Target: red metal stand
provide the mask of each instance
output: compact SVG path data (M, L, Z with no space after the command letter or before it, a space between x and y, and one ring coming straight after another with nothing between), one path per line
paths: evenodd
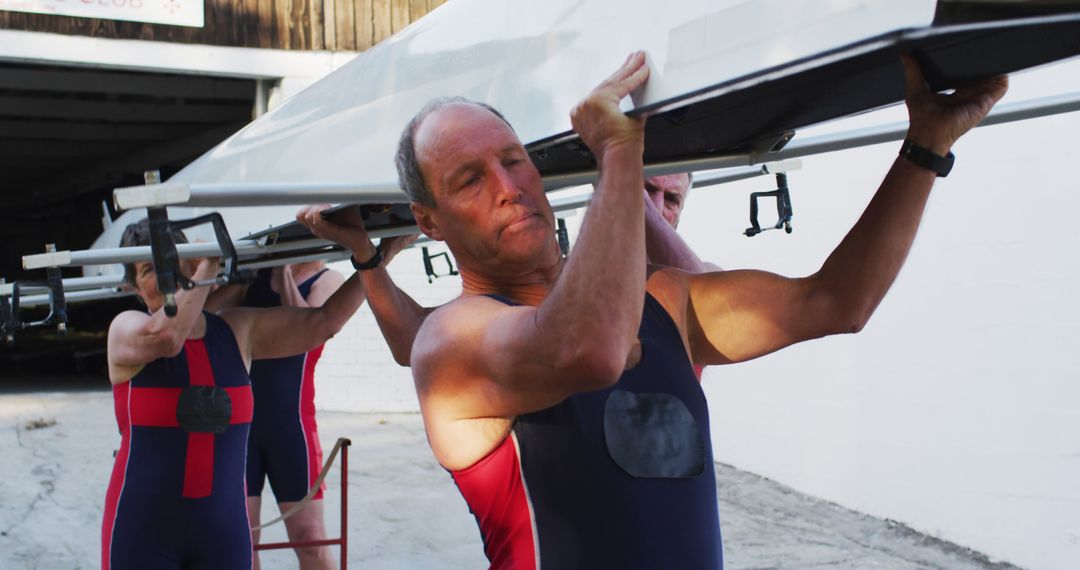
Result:
M340 517L340 538L309 541L287 542L260 544L254 546L255 551L330 545L340 545L340 570L347 570L347 532L348 510L348 451L352 441L346 438L338 438L341 445L341 494Z

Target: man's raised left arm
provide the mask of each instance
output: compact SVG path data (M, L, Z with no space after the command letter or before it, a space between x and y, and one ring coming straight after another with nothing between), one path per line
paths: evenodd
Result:
M860 331L892 284L908 254L937 173L899 156L861 217L816 273L806 278L792 279L760 271L732 271L682 277L687 295L686 326L694 362L701 364L718 364L748 360L798 342L827 335ZM907 137L910 142L944 157L957 139L980 122L1004 94L1009 83L1006 77L996 77L945 95L930 91L914 58L904 57L910 123Z

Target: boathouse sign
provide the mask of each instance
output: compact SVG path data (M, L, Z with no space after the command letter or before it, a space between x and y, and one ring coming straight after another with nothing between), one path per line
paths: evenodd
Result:
M204 0L0 0L0 10L33 13L165 24L200 28L204 26Z

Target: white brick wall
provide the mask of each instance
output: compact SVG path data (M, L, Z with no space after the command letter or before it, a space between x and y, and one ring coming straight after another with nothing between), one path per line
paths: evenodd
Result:
M365 303L337 336L329 341L316 370L316 404L319 409L342 411L419 411L410 370L400 366L395 362L379 330L372 313ZM455 276L441 277L428 285L419 248L414 248L403 252L394 259L389 268L391 275L399 287L424 306L435 306L445 303L461 293L460 279ZM347 276L354 271L347 261L330 266ZM428 248L433 254L446 250L442 244L433 244ZM435 262L438 274L446 274L446 265L439 260Z

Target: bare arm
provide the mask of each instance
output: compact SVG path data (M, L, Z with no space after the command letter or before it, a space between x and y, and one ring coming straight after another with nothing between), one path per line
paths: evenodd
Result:
M319 308L278 307L259 309L241 307L222 310L220 314L231 326L247 360L285 357L306 352L324 343L339 331L364 301L364 287L359 275L354 274Z
M799 279L790 279L763 272L739 271L686 277L689 304L687 310L688 336L695 362L706 365L748 360L805 339L861 330L894 281L910 249L936 175L899 157L857 223L814 275ZM1007 78L995 78L946 96L930 92L916 63L905 57L908 86L907 102L911 119L907 138L944 156L956 140L985 116L1007 88Z
M432 309L421 306L394 284L384 265L364 273L364 281L368 291L368 301L379 327L397 363L403 366L410 366L412 347L416 336L424 320Z
M311 304L304 298L300 292L291 267L287 265L275 267L272 271L272 281L275 281L281 305L291 307L306 308L323 304Z
M209 287L198 287L190 290L181 290L176 293L177 314L171 318L166 316L163 307L149 315L139 311L126 311L117 316L110 325L107 344L108 363L110 380L113 384L126 382L147 364L159 358L174 356L180 352L185 341L198 323L209 291ZM215 259L200 259L192 280L203 280L213 278L216 274L219 262Z
M383 262L374 269L360 272L366 291L368 302L383 335L397 363L403 366L410 366L412 346L421 324L432 309L420 306L407 294L394 284L387 270L387 266L398 253L416 241L418 235L383 238L380 243L383 254ZM297 220L311 230L314 235L340 243L353 252L353 257L358 260L368 260L374 257L376 249L369 238L361 218L355 211L341 212L333 222L323 218L322 213L330 205L318 205L303 209L297 215Z
M702 261L663 217L651 200L646 197L645 218L645 229L646 249L649 262L654 264L677 268L693 273L699 273L709 271L721 271L720 267L714 264Z
M432 309L423 307L393 283L387 268L395 256L418 240L419 234L382 238L379 246L383 254L383 262L377 267L362 273L370 307L382 334L387 343L396 362L402 366L410 366L412 346L423 321ZM371 259L375 254L375 247L368 237L362 221L357 218L353 222L352 232L357 244L353 256L358 259ZM322 229L327 222L320 217L311 221Z
M295 275L291 266L286 265L275 269L274 278L278 280L277 286L282 305L299 308L318 307L323 305L329 298L345 281L344 277L335 270L324 270L312 285L306 300L301 293L295 279Z
M204 310L215 313L224 308L229 307L241 306L248 286L247 285L233 284L219 287L210 292L205 304Z
M689 277L691 349L697 364L719 364L749 360L801 341L833 334L857 332L861 330L893 282L907 256L935 177L934 173L898 159L860 219L818 272L806 278L793 279L758 271L730 271Z

